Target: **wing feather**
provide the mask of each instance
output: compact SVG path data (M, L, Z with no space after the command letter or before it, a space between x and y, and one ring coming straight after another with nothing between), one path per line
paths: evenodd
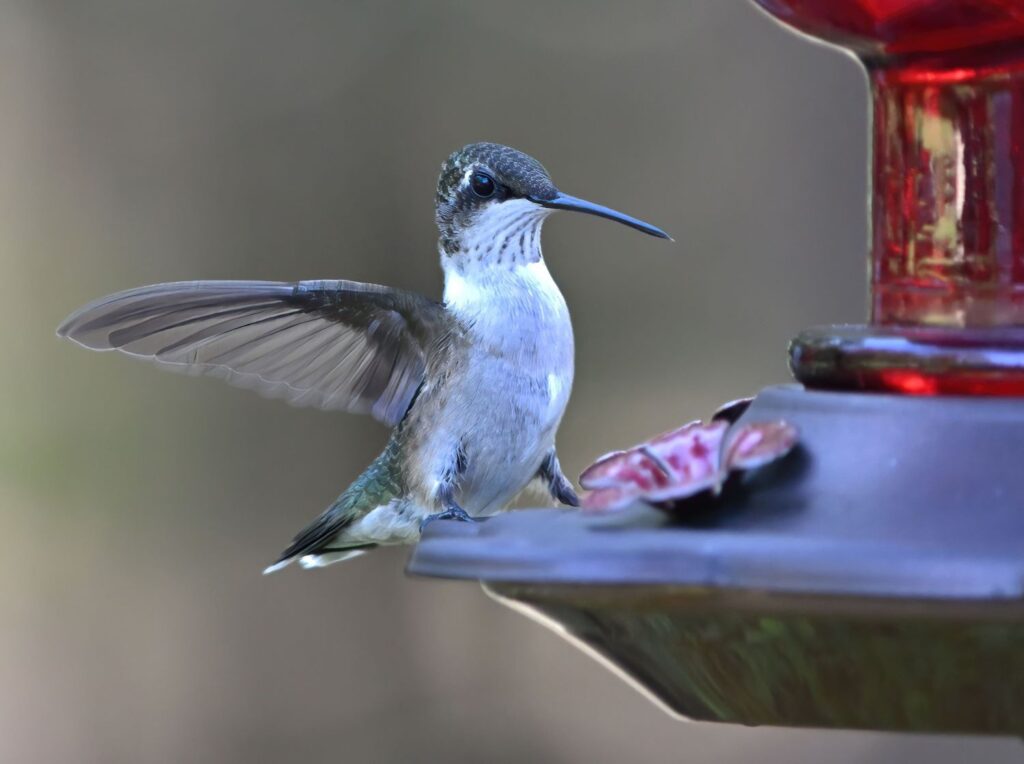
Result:
M392 426L401 420L422 382L429 353L444 332L447 318L442 304L418 295L373 284L337 280L296 282L204 281L159 284L121 292L98 300L69 315L57 333L93 350L116 350L174 371L208 375L297 404L369 414Z

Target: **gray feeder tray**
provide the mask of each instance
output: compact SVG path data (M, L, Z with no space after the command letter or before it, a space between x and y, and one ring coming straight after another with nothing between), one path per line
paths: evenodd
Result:
M765 389L739 421L787 420L800 428L800 446L788 458L730 485L718 502L699 502L691 513L675 519L644 506L602 518L559 509L508 513L477 524L432 523L410 561L410 574L476 580L500 600L539 618L602 657L671 710L688 718L753 724L1006 734L1024 734L1024 401L992 398L933 398L806 391L793 385Z

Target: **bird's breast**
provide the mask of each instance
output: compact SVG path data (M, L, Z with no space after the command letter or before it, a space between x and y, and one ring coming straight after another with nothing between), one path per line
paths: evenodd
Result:
M541 259L531 264L508 268L488 267L454 276L450 274L446 282L446 304L466 327L471 367L486 368L497 376L520 381L531 393L558 401L566 397L572 382L574 345L571 321L565 300Z

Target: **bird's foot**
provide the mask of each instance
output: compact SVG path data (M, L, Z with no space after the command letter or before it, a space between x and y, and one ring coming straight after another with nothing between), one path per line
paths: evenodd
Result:
M462 522L477 522L477 520L471 516L463 509L457 505L451 506L440 512L428 516L424 518L420 525L421 533L428 525L437 520L454 520Z
M580 501L571 483L565 478L560 476L560 479L555 482L551 487L552 496L559 502L564 505L571 507L580 507Z

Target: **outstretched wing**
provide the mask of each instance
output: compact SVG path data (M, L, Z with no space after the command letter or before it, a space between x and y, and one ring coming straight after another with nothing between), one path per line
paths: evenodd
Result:
M424 377L428 352L444 331L445 313L442 304L419 295L372 284L338 280L290 282L204 281L158 284L116 293L85 306L68 317L58 329L58 334L94 350L117 350L176 371L220 377L228 382L300 405L370 414L391 426L401 421Z

